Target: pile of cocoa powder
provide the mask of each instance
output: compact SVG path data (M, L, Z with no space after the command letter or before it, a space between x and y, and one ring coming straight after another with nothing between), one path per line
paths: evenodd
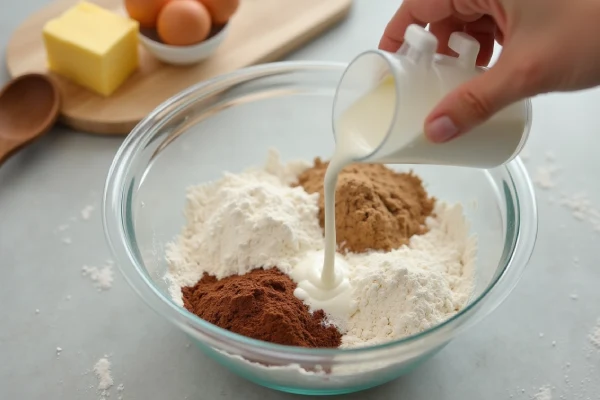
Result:
M334 326L325 324L325 313L321 310L311 313L306 305L294 295L296 285L291 279L276 268L270 269L256 269L244 275L234 275L218 280L213 276L205 274L195 286L182 289L185 308L207 321L227 330L252 338L278 344L305 347L338 347L341 342L341 334Z
M423 186L421 179L412 173L398 173L381 164L353 164L348 166L339 174L335 201L336 237L338 248L357 253L373 250L390 251L408 243L411 236L426 233L425 219L433 212L435 199L428 196ZM308 193L319 192L319 217L321 226L324 227L325 216L324 205L324 178L328 163L316 158L313 166L299 175L298 182Z
M206 273L195 286L182 288L184 305L186 309L207 321L227 330L252 338L279 344L306 347L338 347L341 342L341 334L334 326L328 325L323 310L312 312L301 300L294 296L296 285L291 279L276 268L266 269L256 269L244 275L235 275L218 280ZM428 196L419 178L411 173L398 173L380 164L357 164L346 167L340 175L336 192L336 226L338 247L354 252L373 250L389 251L407 243L412 235L426 233L425 219L432 213L435 200ZM309 193L319 192L320 224L324 227L324 209L323 180L328 163L317 158L313 166L299 176L298 183Z

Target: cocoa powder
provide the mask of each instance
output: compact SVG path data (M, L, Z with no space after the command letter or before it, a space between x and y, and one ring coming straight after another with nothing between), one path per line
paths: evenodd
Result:
M412 235L426 233L425 219L432 213L435 199L430 197L423 187L421 179L412 173L398 173L381 164L353 164L348 166L339 174L335 201L336 237L338 248L357 253L373 250L389 251L400 247L408 242ZM298 182L308 193L319 192L319 217L321 226L324 227L325 216L324 205L324 191L323 182L328 163L316 158L313 166L299 175Z
M341 334L334 326L325 324L325 313L321 310L311 313L306 305L293 295L296 285L291 279L276 268L270 269L255 269L243 275L234 275L218 280L213 276L205 274L195 286L182 288L184 305L186 309L207 321L227 330L252 338L278 344L305 347L338 347L341 342Z

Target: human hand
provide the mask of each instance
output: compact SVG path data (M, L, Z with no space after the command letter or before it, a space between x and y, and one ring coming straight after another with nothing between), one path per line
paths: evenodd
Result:
M452 32L461 31L471 35L480 42L481 48L477 61L478 65L487 65L491 58L495 40L504 46L497 63L488 70L450 93L437 104L426 119L424 128L426 136L433 142L443 142L453 139L480 124L505 107L516 101L539 94L555 91L572 91L600 85L600 2L595 0L405 0L387 26L379 45L380 49L392 52L397 51L402 44L405 31L410 24L429 25L429 29L438 39L438 52L447 55L455 55L448 47L448 40Z

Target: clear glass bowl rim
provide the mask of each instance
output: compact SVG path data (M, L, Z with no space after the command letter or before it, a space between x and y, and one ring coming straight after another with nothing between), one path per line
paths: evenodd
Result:
M507 172L515 194L515 221L506 221L515 224L515 238L501 271L480 295L459 312L444 322L417 334L383 344L349 349L315 349L273 344L250 338L228 331L201 319L173 302L155 286L141 262L139 251L131 244L131 234L134 234L130 199L127 194L134 189L127 176L144 146L151 142L164 122L196 101L238 83L255 78L298 72L342 72L348 64L332 62L283 61L248 67L193 85L163 102L138 124L125 139L116 154L110 167L104 189L102 212L105 237L115 260L122 274L134 290L155 311L188 333L200 332L218 342L226 341L236 347L270 355L279 354L313 357L355 355L388 349L437 339L440 343L448 340L468 327L473 325L503 302L517 284L534 249L537 232L537 208L533 186L524 166L518 157L500 167Z

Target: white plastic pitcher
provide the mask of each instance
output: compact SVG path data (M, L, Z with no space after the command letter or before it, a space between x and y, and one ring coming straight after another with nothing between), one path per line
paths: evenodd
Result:
M435 36L420 26L411 24L406 31L404 44L396 54L377 50L362 53L351 62L338 85L333 107L334 131L338 145L343 134L345 143L352 142L354 161L364 162L449 165L488 168L496 167L513 159L523 147L529 134L531 119L531 102L527 99L513 104L500 111L484 124L457 138L442 144L431 143L424 135L423 126L425 118L442 97L459 85L484 72L486 68L476 67L476 61L480 46L476 40L464 33L455 32L449 38L449 47L458 54L458 58L435 54L438 42Z

